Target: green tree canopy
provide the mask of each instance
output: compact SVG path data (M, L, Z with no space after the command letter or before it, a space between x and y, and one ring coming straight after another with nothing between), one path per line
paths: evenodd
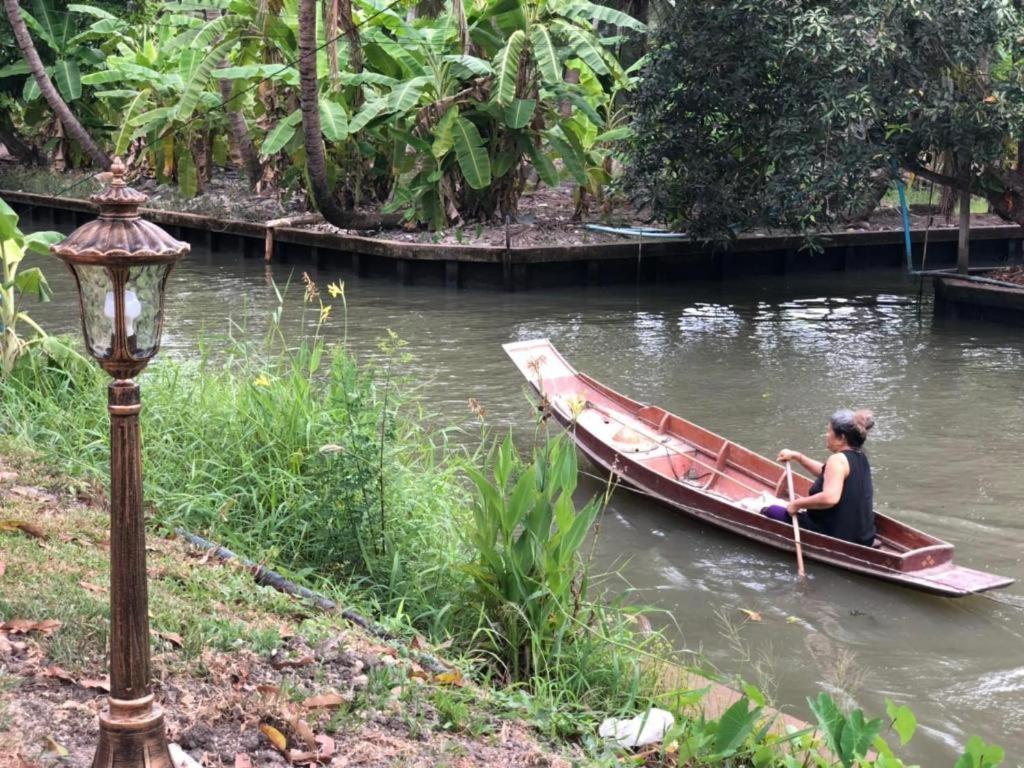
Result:
M658 31L635 98L635 129L627 180L631 193L660 217L700 235L719 237L757 225L803 230L822 227L864 208L882 191L892 162L947 186L969 185L1005 217L1024 223L1024 181L1016 148L1024 130L1024 94L1020 64L1024 35L1017 3L1007 0L712 0L680 3Z

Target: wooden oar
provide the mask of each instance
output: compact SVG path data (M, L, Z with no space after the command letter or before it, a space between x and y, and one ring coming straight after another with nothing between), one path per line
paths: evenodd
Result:
M799 524L796 515L791 515L795 542L799 577L805 578L805 571L803 561ZM788 487L789 501L794 502L795 498L791 460L785 463L786 478Z

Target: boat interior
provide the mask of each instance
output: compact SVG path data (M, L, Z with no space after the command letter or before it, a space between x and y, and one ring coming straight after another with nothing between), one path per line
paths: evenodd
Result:
M586 385L585 390L563 395L586 403L576 419L595 435L642 465L665 477L728 501L755 514L769 504L785 504L788 494L785 469L780 464L658 407L638 404L611 390L583 374L575 373L577 381ZM882 515L876 515L877 535L874 548L893 555L949 545ZM812 480L793 472L794 491L798 495L807 495Z

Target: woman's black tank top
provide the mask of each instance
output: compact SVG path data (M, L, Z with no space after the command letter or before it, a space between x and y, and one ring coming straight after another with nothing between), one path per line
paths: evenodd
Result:
M873 544L876 532L873 508L873 490L870 466L866 455L861 451L849 449L842 452L846 457L851 471L844 482L840 499L834 507L821 510L809 510L800 516L801 527L830 536L868 546ZM821 492L824 484L824 469L809 489L809 496Z

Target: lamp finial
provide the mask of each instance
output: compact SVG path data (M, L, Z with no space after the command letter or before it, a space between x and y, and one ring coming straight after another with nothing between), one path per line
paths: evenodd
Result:
M111 163L110 170L112 175L111 186L118 187L123 187L127 185L124 178L127 168L120 156L115 156Z

